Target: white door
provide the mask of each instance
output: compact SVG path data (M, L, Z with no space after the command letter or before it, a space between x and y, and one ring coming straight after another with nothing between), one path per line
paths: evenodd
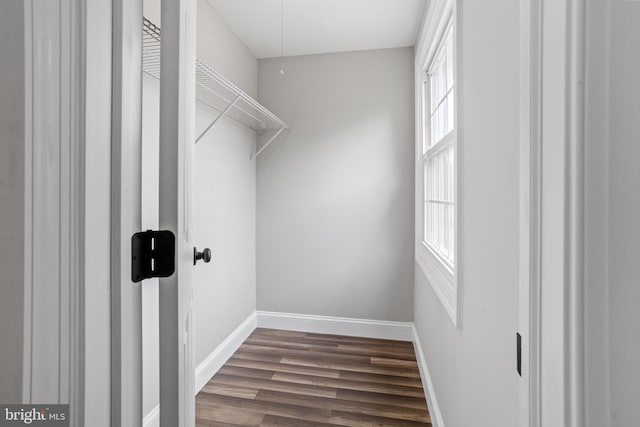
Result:
M163 0L161 16L162 30L160 94L160 144L159 221L160 229L173 231L176 239L176 270L172 276L160 280L159 288L160 358L160 426L165 427L189 427L195 425L195 405L194 368L192 346L192 270L194 266L194 256L191 199L193 166L195 101L195 0Z

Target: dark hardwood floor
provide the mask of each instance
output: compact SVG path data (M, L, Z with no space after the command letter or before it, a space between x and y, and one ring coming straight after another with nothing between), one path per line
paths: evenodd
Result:
M196 397L196 426L289 426L296 427L319 426L431 426L429 414L422 386L412 343L407 342L263 329L258 328L253 333Z

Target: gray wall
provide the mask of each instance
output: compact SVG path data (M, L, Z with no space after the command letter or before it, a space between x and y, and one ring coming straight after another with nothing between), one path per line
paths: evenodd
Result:
M463 106L464 182L463 248L462 327L455 328L418 265L415 269L415 301L414 318L445 425L449 427L485 426L512 427L518 424L518 392L515 368L515 334L518 324L518 243L519 75L519 3L511 0L493 0L482 2L467 0L459 2L463 8L462 28Z
M256 209L255 160L249 160L255 138L253 131L230 119L222 119L196 146L195 184L193 205L195 237L194 243L199 249L210 247L214 257L210 264L199 263L194 270L194 330L195 364L199 364L243 321L256 310L255 237ZM257 88L257 61L248 49L220 19L206 0L198 0L198 16L197 55L248 93L255 96ZM157 81L145 75L143 95L143 227L158 228L158 150L159 86ZM143 283L143 412L147 415L159 402L158 320L158 282L150 280ZM198 103L196 114L196 135L200 133L219 114ZM144 15L160 26L159 0L146 0Z
M284 60L285 76L280 76L280 59L259 60L259 100L291 125L291 131L286 139L269 147L258 159L258 231L258 310L398 321L412 321L413 255L413 48L290 57Z
M24 138L25 126L24 117L25 109L24 50L24 3L19 1L1 1L0 7L0 79L0 273L0 403L21 403L22 397L23 318L24 282L24 212L25 166Z
M640 45L640 3L610 0L602 1L588 0L586 95L587 99L586 132L586 255L586 358L587 426L621 427L636 425L640 377L636 364L640 358L640 316L637 305L640 300L640 288L638 284L638 261L640 257L640 194L638 190L640 171L637 164L640 157L640 64L638 49Z

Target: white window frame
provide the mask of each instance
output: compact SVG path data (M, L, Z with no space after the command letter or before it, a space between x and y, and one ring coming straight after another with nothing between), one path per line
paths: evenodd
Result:
M463 154L462 150L461 89L460 35L458 21L460 10L457 0L436 0L431 3L425 17L425 21L417 43L415 70L416 104L416 146L415 152L416 198L415 257L417 262L454 325L461 328L460 314L462 282L462 229L461 224L462 214L462 164ZM450 24L453 40L453 85L455 105L454 112L454 129L429 150L437 149L452 142L454 151L454 180L453 191L454 213L454 263L449 262L430 244L425 241L425 163L426 155L423 147L429 136L429 122L430 112L425 109L429 106L428 91L423 89L427 81L427 73L435 58Z

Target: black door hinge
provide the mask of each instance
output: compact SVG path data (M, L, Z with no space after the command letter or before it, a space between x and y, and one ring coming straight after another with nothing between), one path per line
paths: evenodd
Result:
M520 377L521 375L522 377L522 340L521 336L518 332L517 335L517 371Z
M132 258L131 265L131 280L134 282L139 282L145 279L156 277L169 277L175 272L175 235L170 231L157 231L147 230L147 231L135 233L131 239Z

